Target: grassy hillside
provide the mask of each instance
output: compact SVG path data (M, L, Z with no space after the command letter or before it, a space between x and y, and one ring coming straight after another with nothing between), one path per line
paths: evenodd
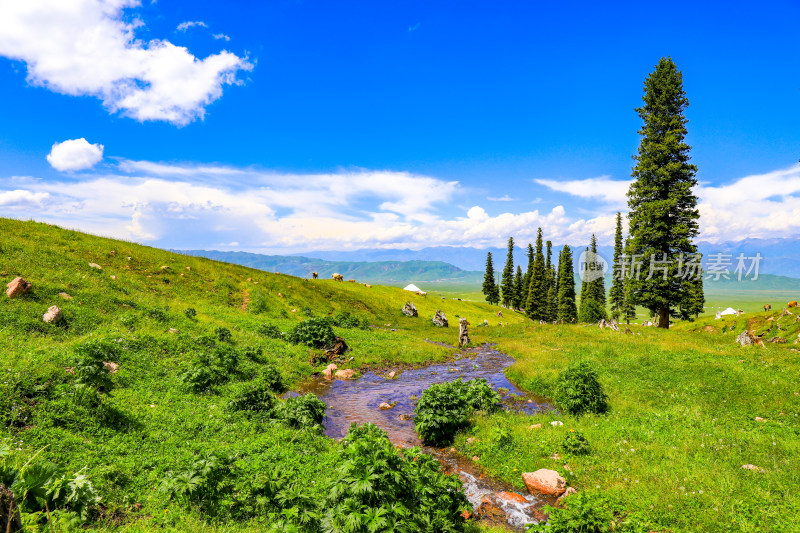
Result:
M223 520L225 531L263 529L282 515L280 507L249 508L276 467L284 486L300 492L303 501L318 499L328 478L322 473L336 461L339 445L315 433L249 417L225 407L246 387L261 380L266 367L277 368L288 388L325 366L311 364L310 359L322 351L263 336L265 323L285 332L305 318L347 311L373 327L334 330L352 347L340 368L422 363L446 358L453 351L424 340L456 342L457 328L441 330L429 321L436 309L442 309L452 321L461 314L475 323L488 319L495 328L499 320L489 305L420 297L400 289L326 280L311 281L173 253L124 242L100 238L37 223L0 219L0 277L4 285L19 275L32 283L32 292L15 299L0 297L0 464L20 466L37 453L36 462L53 463L69 473L84 472L95 486L103 502L93 523L109 530L146 531L163 527L187 532L203 528L200 511L190 511L176 499L169 500L162 489L166 481L190 472L209 453L237 472L226 513L217 518L210 509L203 515L213 523ZM75 356L95 350L118 367L107 393L83 395L75 386ZM225 367L222 377L205 392L193 393L181 376L208 365ZM41 317L51 305L60 305L65 319L60 324L46 324ZM414 300L421 316L412 320L399 312L407 300ZM505 323L521 323L522 317L506 312ZM303 509L302 502L285 501L285 509Z

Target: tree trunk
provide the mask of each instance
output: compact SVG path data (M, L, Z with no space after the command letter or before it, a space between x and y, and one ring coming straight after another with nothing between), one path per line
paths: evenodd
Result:
M0 530L4 533L14 533L22 530L22 525L19 512L12 492L4 485L0 485Z
M658 327L660 328L669 329L669 307L663 307L659 309L658 323Z

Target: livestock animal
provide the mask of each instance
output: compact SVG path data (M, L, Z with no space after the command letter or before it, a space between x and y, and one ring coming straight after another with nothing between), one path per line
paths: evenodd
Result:
M314 279L318 279L318 272L312 272L312 278Z
M790 301L792 302L788 302L787 307L790 308L796 307L798 306L798 302L796 301Z
M771 310L771 304L765 304L763 307L765 312L767 312Z
M343 275L338 273L333 273L332 275L332 279L335 281L343 281Z
M348 282L355 283L355 279L349 279Z

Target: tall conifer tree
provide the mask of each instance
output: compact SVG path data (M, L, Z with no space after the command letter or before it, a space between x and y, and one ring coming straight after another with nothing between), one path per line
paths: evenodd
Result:
M536 320L542 320L547 296L545 261L543 250L542 230L538 227L536 243L536 251L533 266L533 270L528 290L528 295L526 303L526 312L531 319Z
M567 323L571 323L577 319L577 315L575 287L572 252L569 246L565 244L559 256L558 269L558 306L556 319Z
M514 283L514 293L513 308L518 309L522 308L523 302L524 289L524 285L523 281L524 277L520 266L518 264L516 272Z
M606 298L602 264L597 253L597 239L593 233L591 240L590 248L587 251L584 269L579 317L582 322L596 322L607 317L606 308Z
M609 297L611 309L611 315L613 319L619 321L624 304L625 296L624 278L623 251L622 216L618 211L616 218L616 226L611 288L609 292Z
M634 302L649 309L655 314L659 327L668 328L670 316L679 316L681 308L688 308L697 297L691 293L697 290L697 284L679 275L677 257L696 253L696 246L692 241L698 234L698 220L697 199L692 190L696 185L696 166L690 163L690 146L685 142L687 120L683 112L689 104L682 82L682 75L671 58L662 58L644 82L643 105L636 110L643 122L640 143L632 176L634 180L628 192L630 240L632 253L646 259L645 268L653 275L630 279Z
M631 288L630 277L633 274L629 271L624 273L624 295L623 299L622 316L628 324L636 318L636 309ZM624 253L630 257L630 243L629 239L626 239L624 247Z
M493 264L491 251L487 255L485 276L482 288L484 294L487 302L491 304L498 303L500 299L499 292L495 279L495 273Z
M513 260L514 242L513 237L509 237L508 244L507 258L502 275L501 284L503 306L511 307L515 292L514 281L514 269Z

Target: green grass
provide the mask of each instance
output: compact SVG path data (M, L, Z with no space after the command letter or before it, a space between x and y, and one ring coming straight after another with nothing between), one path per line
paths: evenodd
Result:
M474 434L479 442L470 446L462 434L455 445L465 454L480 456L480 463L490 472L522 487L520 473L546 467L558 470L579 490L599 488L621 503L629 513L642 513L658 531L795 531L800 529L800 389L800 359L791 346L769 345L765 348L741 348L734 344L733 337L686 331L633 327L633 336L592 327L527 325L508 328L493 339L518 362L507 371L510 378L530 390L549 397L556 375L571 362L585 360L595 363L610 399L611 413L604 415L589 415L578 418L552 411L532 418L506 413L478 420ZM570 430L582 432L594 449L590 456L568 456L559 447ZM513 445L501 448L491 441L497 426L506 428L513 434ZM740 468L751 463L765 470L756 473ZM563 421L564 426L550 426L553 420ZM533 423L542 423L542 429L529 429ZM556 461L552 457L557 451L562 457Z

